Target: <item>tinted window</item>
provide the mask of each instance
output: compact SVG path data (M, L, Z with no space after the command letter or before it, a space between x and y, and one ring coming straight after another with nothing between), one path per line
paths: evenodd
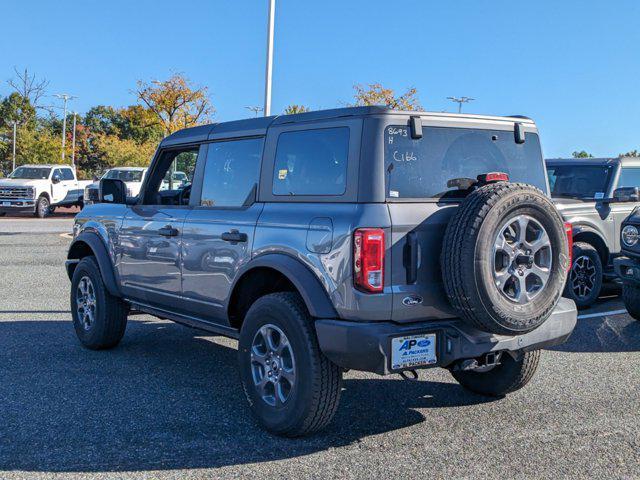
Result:
M62 174L61 169L55 169L53 172L52 178L57 176L58 177L61 179L63 179L63 175Z
M449 180L460 178L469 178L474 179L480 174L491 172L506 172L512 181L529 183L546 192L547 188L543 161L538 136L527 132L525 144L515 144L513 131L455 128L429 127L423 128L423 139L412 139L408 127L402 126L390 126L385 129L385 161L387 174L387 196L393 198L413 198L456 197L465 196L467 192L446 185Z
M163 152L155 167L144 194L144 204L151 205L189 205L191 185L198 157L199 147L189 147L183 150L168 150Z
M62 170L62 179L65 180L74 180L74 176L72 170L70 169L65 169L67 168L63 169Z
M580 164L572 165L568 164L562 165L553 165L548 164L547 169L552 197L561 198L594 199L599 199L604 198L608 190L610 178L613 172L613 167L606 165L588 165Z
M9 176L9 178L20 179L48 179L51 168L25 167L19 167L13 172Z
M142 182L143 172L142 170L126 170L112 169L105 174L104 178L111 179L119 179L125 182Z
M626 187L640 187L640 168L623 167L621 170L618 182L617 188Z
M202 190L201 205L213 207L235 207L244 205L253 191L259 176L262 152L263 138L248 139L220 142L209 144L206 162Z
M288 132L279 135L277 146L273 180L273 194L278 195L343 195L346 189L346 178L349 143L349 129L345 127Z

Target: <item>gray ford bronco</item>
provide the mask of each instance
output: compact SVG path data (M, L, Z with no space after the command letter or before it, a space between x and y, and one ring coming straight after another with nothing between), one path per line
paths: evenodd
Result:
M566 222L572 223L573 239L572 263L565 291L565 296L574 300L579 309L588 307L598 298L604 280L613 280L617 278L613 268L613 260L621 254L620 231L623 221L640 203L638 197L633 195L633 189L640 186L640 158L608 158L550 159L546 161L552 199Z
M98 202L77 215L66 267L71 283L71 306L75 330L82 344L91 349L113 348L123 337L129 313L146 313L238 340L239 375L250 407L260 424L273 433L289 436L306 435L327 425L338 407L343 372L352 369L417 379L416 368L444 367L466 390L499 397L523 387L536 371L541 349L566 341L576 323L575 303L561 297L570 260L567 229L548 196L548 184L536 126L529 118L402 112L379 107L357 107L227 122L182 130L162 140L137 198L126 198L126 186L116 179L102 179ZM174 189L162 185L169 171L184 172L189 179Z

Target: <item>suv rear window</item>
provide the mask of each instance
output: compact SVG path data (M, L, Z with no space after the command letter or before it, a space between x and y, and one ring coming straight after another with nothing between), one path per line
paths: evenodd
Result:
M610 165L593 165L575 164L555 165L547 164L547 169L552 197L557 198L596 199L600 199L604 198L609 188L609 184L614 168Z
M273 180L273 195L341 195L345 193L348 154L349 148L349 127L344 127L296 131L282 133L278 139Z
M475 178L481 174L491 172L506 172L512 182L523 182L536 186L546 193L547 189L544 165L538 135L533 133L527 133L525 144L516 144L513 131L439 127L423 127L423 138L412 140L408 126L388 126L385 130L385 165L387 173L386 192L388 198L459 198L465 196L467 192L447 187L447 181L458 178Z

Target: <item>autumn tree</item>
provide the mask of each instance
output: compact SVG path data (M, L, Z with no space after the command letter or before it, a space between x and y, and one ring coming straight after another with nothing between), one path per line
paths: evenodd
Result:
M290 104L285 108L283 113L287 115L290 114L295 114L309 112L310 108L306 106L302 105L294 104Z
M584 150L580 151L575 151L572 153L572 157L575 158L593 158L593 155L592 155Z
M417 97L417 90L413 87L409 89L401 95L397 95L393 89L386 88L379 83L365 85L359 84L354 85L355 94L354 95L354 102L351 106L361 106L384 105L392 109L401 110L422 110L422 107Z
M209 120L215 111L210 101L207 87L197 87L191 81L181 74L175 74L163 82L155 80L150 82L138 81L137 88L134 92L139 100L155 115L156 122L162 127L164 134L168 135L180 129L204 123Z
M618 157L640 157L640 151L636 150L633 150L623 154L618 155L620 156Z

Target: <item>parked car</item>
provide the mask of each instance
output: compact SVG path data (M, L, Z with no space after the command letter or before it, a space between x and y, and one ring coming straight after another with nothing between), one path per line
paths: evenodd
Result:
M147 171L147 167L118 167L106 171L102 178L111 179L120 179L125 183L127 190L127 195L133 197L137 196L139 192ZM84 201L85 205L97 202L99 189L99 180L85 187L84 194Z
M628 312L635 320L640 320L640 213L637 207L628 218L622 224L620 239L622 248L622 255L614 259L615 270L617 274L621 279L623 283L623 301ZM637 187L629 187L626 191L627 194L633 197L636 201L640 201L640 189Z
M338 406L343 371L350 369L417 378L416 368L444 367L468 391L499 397L525 386L536 372L542 348L565 342L577 322L574 302L561 298L569 265L568 229L548 196L548 186L536 125L530 119L395 111L380 107L357 107L236 121L196 127L178 132L162 140L138 199L127 199L121 181L102 179L102 201L77 215L66 267L71 283L71 307L76 334L83 345L94 350L115 347L124 335L129 310L144 312L238 340L241 381L250 407L260 424L276 434L294 436L307 434L328 425ZM189 184L184 188L161 190L166 173L175 170L178 160Z
M181 171L174 171L172 172L167 172L164 177L161 185L160 190L170 190L183 188L189 184L189 180L187 175Z
M74 169L65 165L25 165L17 168L5 179L0 179L0 217L8 213L31 212L38 217L43 218L60 206L76 206L83 207L83 188L91 182L78 180Z
M574 300L579 308L589 307L598 297L604 280L613 280L615 276L612 260L621 252L620 237L620 228L623 221L636 206L640 205L638 201L625 194L619 194L624 188L640 186L640 159L636 158L573 159L554 159L546 161L551 193L555 204L565 220L573 225L573 261L564 295Z

